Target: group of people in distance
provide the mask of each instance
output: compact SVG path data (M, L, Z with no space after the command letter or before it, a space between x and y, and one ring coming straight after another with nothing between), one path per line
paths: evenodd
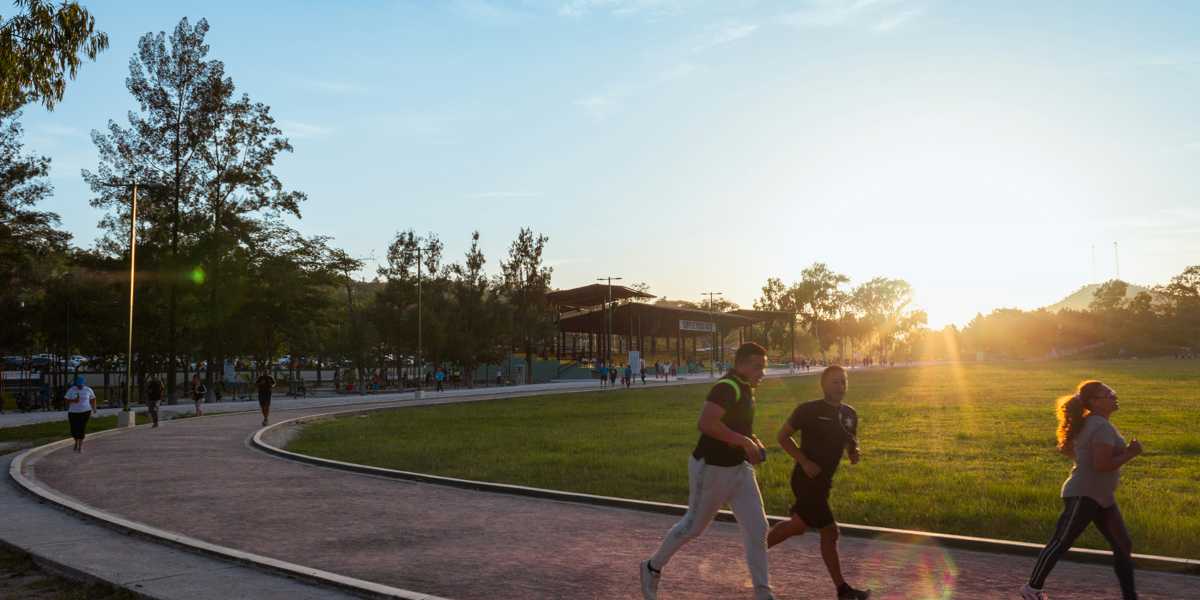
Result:
M72 385L64 395L67 406L69 427L74 443L73 451L82 452L88 421L97 411L97 403L95 391L86 384L85 378L81 375L75 377ZM159 427L159 408L165 392L165 387L157 375L152 375L146 380L145 391L145 400L147 415L151 420L153 429ZM262 426L268 426L272 394L276 381L269 371L264 370L255 382L258 393L258 401L262 417ZM201 408L203 401L203 384L197 375L193 379L192 394L197 416L202 416Z
M820 535L820 553L834 585L837 599L865 600L872 591L853 587L843 577L838 548L838 528L829 501L833 478L844 454L853 465L859 463L858 416L854 408L842 402L849 386L845 368L835 365L823 369L820 380L823 398L798 404L778 431L777 443L794 462L790 482L795 498L788 519L769 528L754 468L767 459L766 447L753 432L756 387L765 375L766 350L756 343L744 343L737 349L733 367L710 389L698 419L699 439L688 463L689 494L687 512L667 533L656 552L638 566L641 591L645 600L656 600L663 571L682 546L702 533L726 503L730 506L742 534L745 556L756 600L774 600L768 574L768 548L814 528ZM1127 444L1108 419L1118 406L1116 393L1098 380L1082 381L1074 393L1057 400L1058 450L1074 459L1074 466L1060 493L1065 507L1050 542L1042 549L1027 583L1018 590L1023 600L1047 600L1042 587L1052 568L1089 524L1094 524L1112 546L1115 569L1125 600L1136 599L1130 539L1114 497L1119 467L1143 452L1137 439Z

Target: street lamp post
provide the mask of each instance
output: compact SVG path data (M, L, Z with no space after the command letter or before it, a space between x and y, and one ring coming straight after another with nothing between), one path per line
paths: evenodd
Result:
M417 294L418 330L417 367L417 385L414 395L414 399L421 400L424 374L423 370L422 325L422 301L421 297L422 261L422 253L419 244L417 250L417 280L416 284Z
M126 392L122 400L122 410L118 416L118 427L132 427L136 422L134 413L130 409L129 405L132 399L133 381L132 354L136 267L136 255L137 237L136 233L137 215L137 201L139 184L135 181L131 183L113 182L105 185L109 187L131 188L130 239L130 270L128 318Z
M607 281L607 300L605 306L605 323L606 327L604 344L605 350L605 366L612 368L611 360L612 314L611 308L612 298L612 281L619 281L623 279L622 277L608 276L597 278L597 281Z
M718 335L716 323L714 318L713 326L714 324L713 336L711 348L710 373L710 378L714 376L714 370L717 357L717 351ZM723 295L723 292L716 292L710 291L701 293L708 296L710 312L716 313L714 297Z
M126 393L122 402L122 410L118 419L118 427L132 427L136 420L128 407L132 398L133 379L132 356L134 308L136 267L136 242L137 202L138 186L136 182L132 185L131 204L130 255L130 276L128 320L127 365Z

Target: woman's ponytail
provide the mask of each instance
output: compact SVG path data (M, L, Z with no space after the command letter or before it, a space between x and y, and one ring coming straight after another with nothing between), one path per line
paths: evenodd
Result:
M1078 385L1075 394L1058 397L1056 404L1056 413L1058 424L1056 435L1058 450L1066 454L1072 453L1074 439L1082 428L1084 420L1090 412L1090 400L1103 388L1103 384L1096 380L1085 380Z

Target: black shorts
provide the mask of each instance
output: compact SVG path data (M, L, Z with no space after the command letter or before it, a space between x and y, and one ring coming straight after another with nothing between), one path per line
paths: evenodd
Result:
M258 394L258 401L261 407L269 407L271 402L271 392L261 392L261 390Z
M797 465L792 474L790 483L796 500L790 509L790 513L800 517L808 527L819 530L836 522L829 503L829 499L832 483L830 479L820 476L813 478L808 477L801 468Z
M90 417L91 412L69 412L68 417L72 438L79 440L83 440L86 432L86 426Z

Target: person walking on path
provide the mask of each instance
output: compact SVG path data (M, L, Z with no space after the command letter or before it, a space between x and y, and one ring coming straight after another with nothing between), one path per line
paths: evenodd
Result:
M1132 543L1114 494L1118 485L1120 467L1143 453L1142 443L1135 439L1126 444L1125 440L1109 420L1112 414L1119 409L1118 395L1108 386L1096 380L1088 380L1080 383L1073 395L1060 397L1056 403L1058 451L1073 458L1074 465L1060 492L1064 507L1052 538L1039 555L1028 582L1020 589L1023 600L1045 600L1044 583L1057 562L1089 524L1093 524L1111 546L1114 559L1114 568L1124 600L1136 599Z
M263 370L255 383L258 395L258 400L261 412L263 416L262 425L266 426L269 421L270 408L273 390L276 384L274 377L270 374L269 370Z
M615 387L618 374L618 370L616 366L609 369L609 387Z
M164 391L164 386L156 375L152 375L146 385L146 392L147 396L146 401L147 412L151 419L153 428L159 427L159 407Z
M646 378L647 370L643 362L640 371L640 376L642 385L646 385Z
M93 390L86 385L84 377L76 375L73 385L64 393L64 399L67 403L68 417L71 434L74 441L74 451L78 453L82 452L86 429L89 418L96 413L96 396Z
M600 379L602 388L607 387L608 377L608 370L607 366L601 363L599 370Z
M801 403L793 411L778 433L778 442L785 452L795 460L790 481L796 500L790 510L791 518L772 527L768 535L768 546L774 546L793 536L802 534L809 528L819 531L821 555L836 588L838 600L864 600L870 597L870 590L857 590L847 583L842 574L838 546L839 531L829 503L833 477L844 453L852 464L858 464L860 457L857 435L858 418L855 409L842 402L848 387L846 372L841 366L833 365L824 370L821 375L822 399ZM800 434L800 445L792 436Z
M766 449L753 433L755 406L754 390L763 377L766 364L766 349L752 342L743 344L736 350L734 368L712 387L703 405L698 424L701 436L689 460L689 491L688 508L683 518L669 531L655 554L640 564L640 582L644 600L656 600L661 573L672 557L684 544L700 535L726 503L730 504L743 537L745 555L757 600L772 600L773 596L769 583L767 556L767 522L753 466L766 459Z
M626 364L624 368L623 374L624 380L624 384L626 388L630 388L632 383L633 378L633 374L632 365Z
M194 373L191 383L191 393L195 409L195 416L203 416L202 408L207 392L207 388L201 379L198 373Z
M439 367L435 374L435 378L436 386L435 391L440 392L445 390L443 386L445 379L446 375L444 370Z

